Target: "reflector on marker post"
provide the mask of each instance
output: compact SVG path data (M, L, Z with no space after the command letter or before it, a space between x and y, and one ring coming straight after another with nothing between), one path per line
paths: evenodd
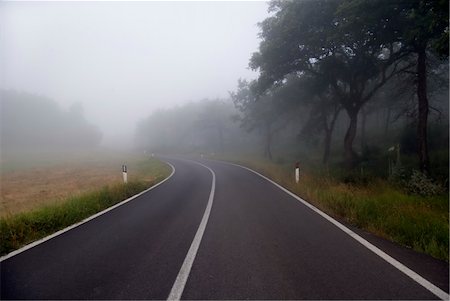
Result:
M296 162L295 165L295 180L297 184L299 181L299 162Z
M126 183L127 183L127 167L126 165L122 165L123 178L123 182Z

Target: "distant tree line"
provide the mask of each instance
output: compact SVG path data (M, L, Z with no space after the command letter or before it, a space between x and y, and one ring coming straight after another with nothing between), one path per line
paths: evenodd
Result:
M184 105L169 109L156 111L149 116L138 123L136 133L136 146L142 150L160 153L186 153L195 152L207 154L222 154L240 148L249 142L243 134L238 125L233 121L236 111L229 100L216 99L212 100L205 99L196 102L192 102Z
M98 146L101 140L102 135L98 128L88 123L84 117L81 104L73 104L68 111L62 110L55 101L47 98L31 94L4 90L0 92L0 104L1 116L0 120L1 146L2 153L12 153L77 151L83 149L88 149Z

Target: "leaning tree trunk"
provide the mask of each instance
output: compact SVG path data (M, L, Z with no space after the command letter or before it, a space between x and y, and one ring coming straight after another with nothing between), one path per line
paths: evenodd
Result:
M429 160L427 138L427 126L428 114L429 108L427 95L426 58L426 54L425 47L424 47L418 51L418 63L417 67L418 81L417 89L418 103L418 122L417 135L418 149L417 149L419 158L420 170L425 173L429 173Z
M324 148L323 161L322 159L323 164L327 166L329 161L331 146L331 141L336 121L339 115L341 109L336 107L333 116L329 125L328 126L326 115L324 115L324 123L325 135Z
M344 140L345 161L348 168L354 168L356 162L357 156L353 149L353 143L356 136L357 128L357 120L358 110L354 109L350 110L346 110L348 115L350 119L349 127L348 127Z

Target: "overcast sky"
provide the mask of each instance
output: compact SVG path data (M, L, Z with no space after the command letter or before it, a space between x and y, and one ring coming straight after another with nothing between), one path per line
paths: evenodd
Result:
M267 17L267 3L260 1L243 2L234 1L230 2L0 2L0 48L1 88L18 90L48 96L67 108L74 102L82 103L87 118L104 132L106 142L111 141L112 134L131 135L136 121L148 115L157 108L165 108L186 102L205 98L228 97L228 91L235 89L238 78L255 78L256 74L248 69L249 58L259 45L257 23Z

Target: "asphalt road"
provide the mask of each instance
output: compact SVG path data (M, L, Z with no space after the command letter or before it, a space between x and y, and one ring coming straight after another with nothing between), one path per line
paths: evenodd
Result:
M314 211L266 180L248 170L221 162L203 161L204 166L192 161L178 158L164 158L175 167L175 174L164 183L131 201L56 237L1 262L1 299L167 299L173 291L184 299L438 299L435 295ZM378 241L377 245L402 262L403 253L409 267L435 284L448 293L448 264Z

